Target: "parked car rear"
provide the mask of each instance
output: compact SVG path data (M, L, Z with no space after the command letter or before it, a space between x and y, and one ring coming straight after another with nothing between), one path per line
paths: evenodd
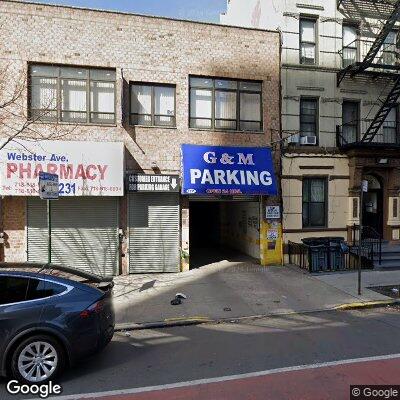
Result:
M0 264L0 375L13 377L22 383L43 383L55 378L67 365L73 365L83 358L102 349L111 341L114 331L115 320L112 302L112 278L104 278L69 268L52 265L18 264Z

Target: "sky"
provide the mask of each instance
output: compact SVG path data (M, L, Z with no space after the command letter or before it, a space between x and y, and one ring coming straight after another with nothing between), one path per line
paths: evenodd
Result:
M226 11L226 0L33 0L42 3L58 4L91 8L96 8L152 15L169 17L181 19L186 19L210 22L219 22L219 14Z

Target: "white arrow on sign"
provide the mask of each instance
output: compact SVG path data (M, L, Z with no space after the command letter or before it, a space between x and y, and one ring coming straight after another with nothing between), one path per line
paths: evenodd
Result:
M174 177L173 179L172 177L171 184L172 189L175 189L177 186L177 181Z

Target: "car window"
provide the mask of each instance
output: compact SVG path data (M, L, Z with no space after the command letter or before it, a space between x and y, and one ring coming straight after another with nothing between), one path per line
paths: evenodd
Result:
M29 279L27 278L8 276L0 276L0 305L21 302L26 300Z
M33 300L45 298L59 294L66 290L65 286L61 285L51 282L43 280L35 279L30 279L28 294L27 299L29 300Z

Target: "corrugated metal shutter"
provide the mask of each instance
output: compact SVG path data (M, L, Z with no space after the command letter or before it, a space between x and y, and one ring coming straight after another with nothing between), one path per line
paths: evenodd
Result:
M174 193L167 194L165 193L141 193L141 194L129 194L129 259L130 273L169 272L179 272L180 268L179 255L179 195Z
M118 274L118 199L111 197L78 197L74 198L64 198L52 202L52 263L71 266L75 268L105 276ZM47 213L46 202L37 198L28 198L28 226L27 230L28 242L28 260L35 262L47 262Z

